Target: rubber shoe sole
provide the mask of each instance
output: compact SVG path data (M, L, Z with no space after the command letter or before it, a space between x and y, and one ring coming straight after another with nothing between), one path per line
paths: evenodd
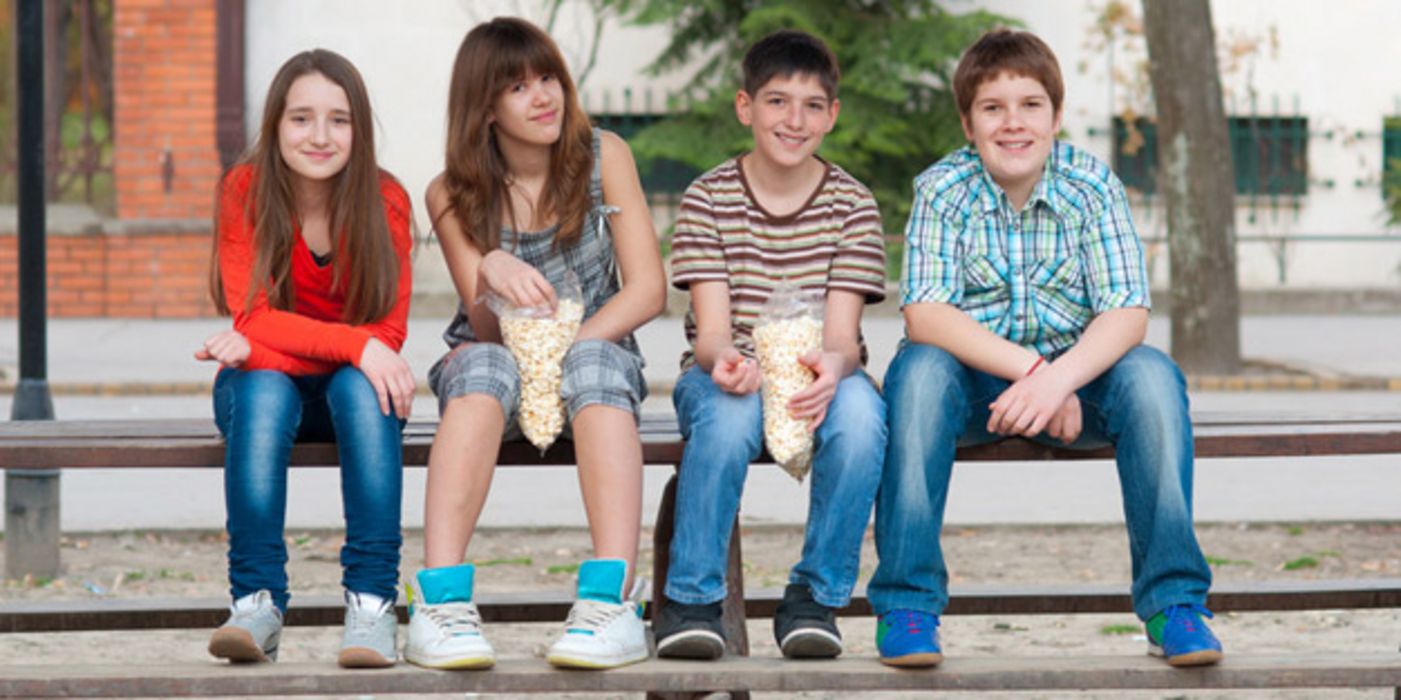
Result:
M783 656L789 658L835 658L843 652L843 646L840 638L824 630L812 628L801 628L792 631L781 641L780 648Z
M880 657L879 661L883 664L890 666L904 668L924 668L937 666L943 661L943 654L936 652L910 654L894 657Z
M215 657L238 663L249 663L275 661L277 654L277 647L265 651L256 644L248 630L236 627L221 627L214 632L208 646L209 653Z
M1222 651L1211 649L1206 649L1179 655L1167 657L1161 647L1150 643L1149 648L1149 654L1166 660L1169 665L1176 667L1187 667L1217 664L1224 656Z
M493 667L495 663L494 657L455 657L449 656L437 658L414 655L406 653L405 658L408 662L421 667L443 670L481 670Z
M559 654L553 654L546 657L547 662L556 667L565 668L600 670L616 668L641 662L649 658L648 652L645 648L632 657L616 658L608 658L583 655Z
M704 630L692 630L675 633L658 643L657 652L658 657L706 660L720 659L724 654L725 648L724 640L717 634Z
M337 663L344 668L383 668L392 666L396 663L394 659L387 658L379 652L366 647L346 647L339 652Z

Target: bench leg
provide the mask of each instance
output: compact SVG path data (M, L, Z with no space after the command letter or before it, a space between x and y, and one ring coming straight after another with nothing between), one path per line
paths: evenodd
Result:
M5 475L5 520L6 578L17 579L32 577L39 579L56 578L60 572L60 471L46 470L8 470Z
M727 595L723 605L723 622L726 638L726 650L728 654L745 656L749 654L746 624L739 520L737 516L730 539L726 579ZM670 546L674 528L675 491L678 479L673 475L666 486L659 509L654 530L653 619L666 604L665 587L669 565ZM647 700L695 700L709 695L711 691L674 693L648 692ZM730 691L730 700L750 700L749 691Z

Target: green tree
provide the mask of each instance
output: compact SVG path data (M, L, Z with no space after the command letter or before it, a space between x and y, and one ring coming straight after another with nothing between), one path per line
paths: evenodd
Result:
M670 24L672 41L648 68L655 75L687 70L699 64L689 90L676 98L673 115L646 128L630 141L640 161L666 157L704 170L751 146L751 134L734 118L733 99L740 82L740 62L748 45L771 32L786 28L802 30L824 39L837 55L842 73L840 89L841 112L836 128L826 139L820 152L868 185L878 199L888 233L902 232L909 210L913 176L964 141L950 88L952 72L961 51L987 29L1011 21L986 12L950 13L931 0L609 0L624 20L639 24Z

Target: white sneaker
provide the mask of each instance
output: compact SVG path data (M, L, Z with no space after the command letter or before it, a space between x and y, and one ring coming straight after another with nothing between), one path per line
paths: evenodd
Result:
M276 661L283 622L282 614L273 602L269 590L263 589L238 599L232 603L230 619L214 632L207 649L213 656L236 662Z
M398 622L393 600L388 600L372 594L345 591L346 611L342 643L338 658L338 665L348 668L378 668L391 666L397 661L397 626Z
M494 650L482 633L481 615L472 601L474 571L471 564L420 570L410 583L409 601L411 614L404 654L406 660L420 666L441 669L484 669L493 666L495 661Z
M626 576L626 563L621 560L590 560L581 565L579 575L579 595L568 616L563 634L552 646L547 655L547 662L559 667L594 669L612 668L646 660L649 656L645 627L641 619L646 588L646 582L638 578L626 600L622 600L622 583Z

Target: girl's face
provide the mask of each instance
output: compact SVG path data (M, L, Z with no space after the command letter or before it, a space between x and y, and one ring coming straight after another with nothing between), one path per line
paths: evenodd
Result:
M279 152L287 166L297 175L310 181L321 182L336 176L347 165L353 138L352 117L345 90L321 74L313 72L297 78L290 87L279 126Z
M553 145L561 137L564 114L564 87L555 75L537 75L533 73L510 85L496 98L489 123L495 126L498 138L505 138L531 145L546 146Z

